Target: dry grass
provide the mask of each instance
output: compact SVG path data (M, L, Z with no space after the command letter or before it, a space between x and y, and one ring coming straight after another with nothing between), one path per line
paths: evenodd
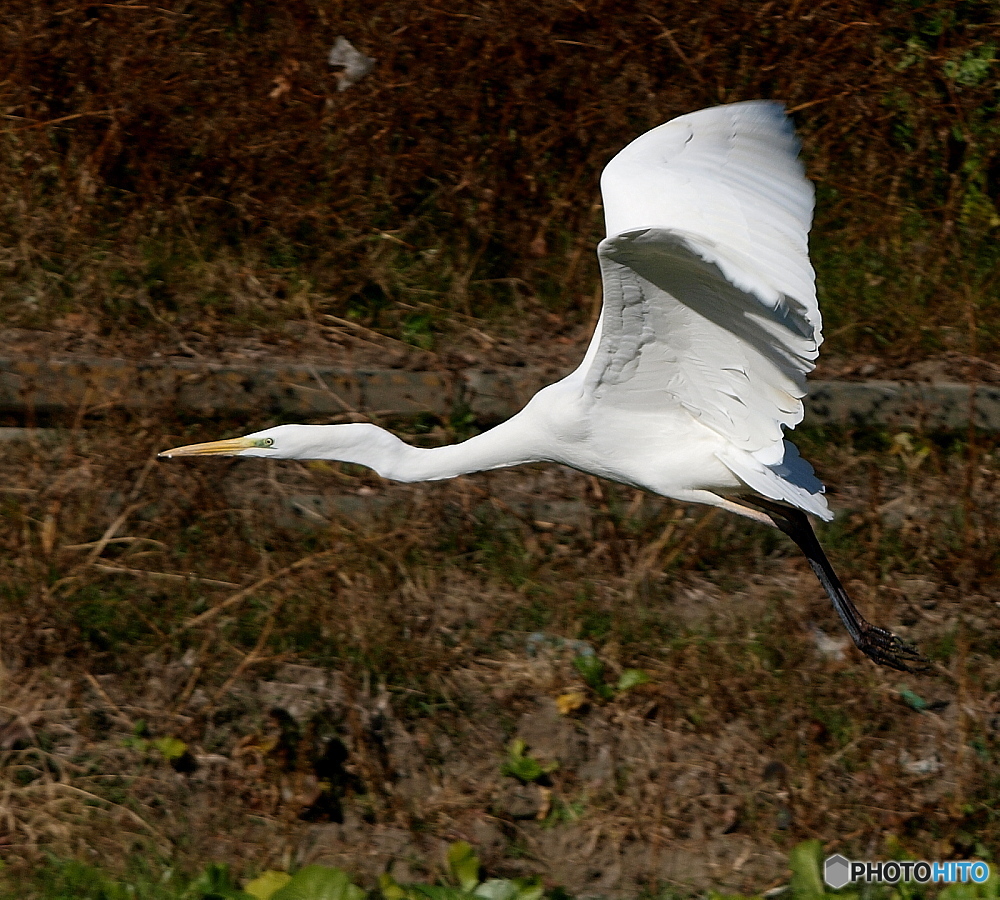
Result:
M514 321L546 309L586 323L597 281L592 248L601 230L596 180L601 167L625 142L671 116L715 103L761 97L782 98L795 112L819 198L815 246L832 352L873 352L908 360L951 350L996 359L998 146L995 35L1000 6L991 2L763 4L683 2L671 5L482 0L457 11L411 1L326 5L307 0L278 4L221 0L150 5L28 0L17 4L0 39L0 97L5 115L0 173L3 315L11 323L97 332L110 339L269 331L288 319L331 312L427 347L448 330L452 313ZM325 53L339 33L379 60L368 79L342 93Z
M5 860L30 864L42 849L122 861L134 854L195 869L212 859L246 872L313 861L341 864L369 883L388 866L401 878L435 871L445 844L460 837L480 848L489 871L509 875L539 872L575 893L634 894L642 887L762 889L783 880L788 849L807 837L860 856L965 857L996 845L1000 672L995 449L914 438L898 452L845 435L811 436L842 515L824 536L848 584L875 620L905 632L935 659L939 678L904 677L877 669L851 651L810 572L780 538L748 523L675 507L556 468L536 467L423 486L390 486L357 469L245 461L206 466L150 462L153 449L172 443L159 424L125 420L70 434L57 446L13 445L5 449L3 556L0 571L4 720L0 735L0 828ZM604 703L581 682L561 639L587 640L606 664L609 682L626 666L646 669L653 681ZM545 790L501 775L507 746L519 736L539 760L559 762ZM576 690L588 696L583 708L562 716L555 700ZM169 764L157 740L181 740L187 752ZM367 503L375 516L334 512Z

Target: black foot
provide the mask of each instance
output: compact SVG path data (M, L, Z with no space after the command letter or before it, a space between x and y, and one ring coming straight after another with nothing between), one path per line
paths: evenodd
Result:
M888 630L865 622L860 635L855 640L856 646L875 663L900 671L912 673L926 673L932 670L931 663L915 647Z

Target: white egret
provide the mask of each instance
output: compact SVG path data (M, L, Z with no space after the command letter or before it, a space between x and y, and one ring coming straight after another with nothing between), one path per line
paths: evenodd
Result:
M282 425L245 436L167 450L164 457L216 455L339 460L368 466L387 479L408 482L439 479L530 462L555 462L687 503L709 504L780 529L800 546L858 648L876 662L903 671L924 658L891 632L868 623L849 598L814 534L806 513L831 520L822 484L783 433L802 421L806 373L813 369L823 335L807 241L813 211L813 188L805 178L793 129L780 103L756 101L715 107L676 118L635 139L609 162L601 179L607 235L597 248L604 285L604 308L582 364L565 378L540 390L514 418L460 444L429 449L415 448L374 424Z

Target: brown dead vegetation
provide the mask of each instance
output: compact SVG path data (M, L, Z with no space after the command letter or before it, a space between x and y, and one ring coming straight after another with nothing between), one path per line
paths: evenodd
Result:
M430 485L391 486L356 468L243 461L206 466L153 462L152 451L175 440L157 422L124 421L65 436L61 444L12 444L4 448L0 626L3 632L0 840L14 873L43 850L99 856L108 866L135 855L196 869L208 861L229 862L242 872L320 862L342 865L367 884L388 868L401 879L433 874L448 841L468 839L496 875L539 873L573 893L634 896L642 888L762 890L784 880L788 849L806 838L858 856L969 857L997 846L996 786L1000 777L996 452L912 436L884 447L829 434L818 463L837 490L840 519L823 535L847 583L874 620L905 633L933 658L939 675L921 678L880 670L855 654L805 563L774 533L720 514L676 507L562 469L538 466ZM643 668L652 682L603 700L571 664L583 641L596 651L612 684L624 668ZM511 742L519 737L538 761L559 765L542 783L522 784L502 772Z
M0 177L5 276L1 310L10 323L92 329L121 341L138 333L167 338L273 328L289 317L347 316L424 347L434 342L455 314L521 319L544 308L587 322L597 282L592 248L601 230L596 177L604 163L631 138L672 116L711 104L760 97L781 98L794 112L820 199L814 244L833 350L887 353L907 360L947 350L992 357L995 352L998 166L996 37L1000 8L992 2L679 3L476 2L442 7L414 2L317 3L250 0L148 4L21 0L9 10L0 42L0 94L5 122ZM379 62L368 78L344 91L325 54L340 33Z

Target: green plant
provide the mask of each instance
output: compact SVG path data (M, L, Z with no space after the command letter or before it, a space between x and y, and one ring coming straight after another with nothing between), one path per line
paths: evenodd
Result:
M542 822L542 827L551 828L564 824L568 824L578 821L584 814L586 807L586 798L569 801L553 796L549 813Z
M507 752L507 757L501 768L501 773L515 778L525 784L542 781L551 773L557 770L559 766L557 761L542 763L528 754L528 747L525 741L517 737L509 746Z
M292 875L277 871L269 871L245 885L246 893L257 900L364 900L365 892L351 881L349 875L341 869L310 864Z
M480 861L469 844L461 840L449 845L447 860L451 884L431 885L416 884L404 886L399 884L387 873L380 878L380 888L384 900L472 900L540 900L545 891L538 879L492 879L480 880Z
M576 655L573 660L573 664L587 685L599 697L604 700L611 700L620 693L650 682L650 675L639 669L624 669L615 683L609 683L604 680L605 665L594 653Z
M0 897L18 900L27 896L39 900L254 900L254 896L241 890L227 866L209 863L194 879L170 869L156 875L143 864L135 864L127 875L115 876L96 866L71 859L66 861L49 856L42 865L36 866L30 878L14 883L5 880L0 869Z

